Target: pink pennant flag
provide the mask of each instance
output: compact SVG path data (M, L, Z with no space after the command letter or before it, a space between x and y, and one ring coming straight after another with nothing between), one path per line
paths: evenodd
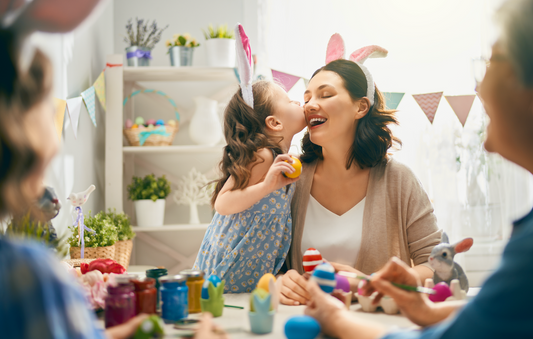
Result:
M432 125L440 101L443 94L443 92L432 93L412 95L421 108L429 120Z
M300 79L300 77L281 72L280 71L272 70L272 75L274 80L280 83L287 93Z
M475 98L475 95L462 95L458 96L444 96L452 108L462 125L464 127Z

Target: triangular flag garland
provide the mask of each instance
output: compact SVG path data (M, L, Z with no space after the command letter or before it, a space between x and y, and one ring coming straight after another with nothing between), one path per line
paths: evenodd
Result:
M464 127L475 98L475 95L462 95L458 96L445 96L446 99L455 113L462 125Z
M66 102L67 101L56 98L54 98L55 105L56 109L56 111L54 119L55 125L59 140L61 140L61 136L63 128L64 118L65 114Z
M105 79L104 72L103 70L94 83L93 86L95 90L96 95L98 98L105 112L106 108L106 96Z
M392 110L396 110L405 94L406 93L390 92L382 92L385 98L385 100L386 108Z
M282 72L278 71L272 69L272 75L274 80L280 83L287 93L298 81L299 81L301 77L296 76Z
M77 135L78 129L79 119L82 103L83 98L81 96L75 98L67 99L66 104L67 106L67 110L70 118L73 131L75 137L77 140Z
M425 114L432 125L440 101L443 94L443 92L434 92L436 93L431 93L412 95Z
M91 86L90 88L81 93L81 97L82 96L91 119L95 127L97 126L96 122L95 111L95 91L94 87Z

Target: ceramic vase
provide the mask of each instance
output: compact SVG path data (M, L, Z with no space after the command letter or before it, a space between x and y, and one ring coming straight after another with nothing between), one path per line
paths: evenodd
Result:
M208 66L213 67L235 67L235 39L222 39L216 38L206 40L205 44L206 48Z
M217 110L217 101L202 97L195 97L196 109L189 126L189 134L192 141L198 145L212 146L216 145L221 139L223 135L219 117Z
M134 201L135 208L137 221L137 226L141 227L158 226L162 226L164 222L165 204L165 199L159 199L155 201L148 199Z

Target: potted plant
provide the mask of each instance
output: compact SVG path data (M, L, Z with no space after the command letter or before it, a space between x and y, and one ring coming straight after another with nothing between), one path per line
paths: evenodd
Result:
M159 226L163 225L164 219L165 203L165 199L170 193L170 184L164 175L157 179L152 173L143 178L137 177L133 177L132 183L128 187L129 200L134 201L138 226L144 227L147 226Z
M84 232L84 258L88 259L101 258L115 259L115 244L118 238L117 233L118 235L117 229L110 218L102 211L98 213L94 216L90 216L91 212L89 210L89 214L84 216L84 225L95 232ZM81 248L78 244L78 225L69 226L69 228L72 232L72 234L68 240L70 247L70 253L71 259L81 259Z
M228 31L227 24L218 26L218 28L214 28L211 24L208 27L208 31L203 31L206 41L207 61L209 67L235 67L235 45L234 32Z
M201 45L193 38L187 33L183 34L184 35L176 34L174 35L172 40L167 40L166 45L168 49L168 53L170 56L171 66L192 66L193 49Z
M129 265L132 250L133 242L132 240L136 235L131 226L130 219L124 212L118 213L114 210L109 209L106 215L112 222L115 226L117 231L117 241L115 244L115 260L125 268L127 269Z
M129 19L125 29L127 34L124 40L129 45L126 49L126 54L128 66L149 66L149 60L152 59L151 51L160 40L162 33L168 26L160 29L154 19L150 25L149 20L140 19L136 18L136 25L134 26L131 19Z

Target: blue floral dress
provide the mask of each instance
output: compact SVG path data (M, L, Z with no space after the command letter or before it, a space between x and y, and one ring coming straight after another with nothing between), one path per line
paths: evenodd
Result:
M225 293L240 293L251 292L256 286L260 278L267 273L277 274L285 261L290 246L292 230L292 223L290 207L291 200L296 186L292 184L272 192L248 209L240 213L224 216L216 213L205 235L193 268L204 271L206 275L215 274L225 281Z

